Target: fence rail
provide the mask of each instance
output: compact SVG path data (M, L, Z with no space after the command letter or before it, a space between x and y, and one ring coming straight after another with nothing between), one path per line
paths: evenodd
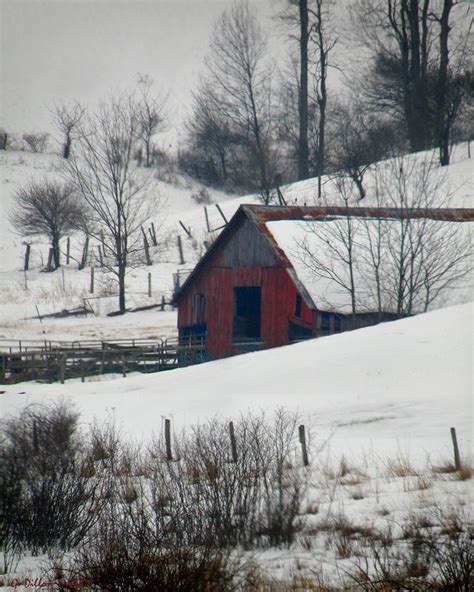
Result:
M32 340L12 342L0 340L0 383L13 383L29 380L40 380L49 382L60 381L70 378L80 378L84 380L86 376L110 373L120 373L125 376L128 372L156 372L200 363L208 360L203 340L187 341L184 345L175 338L150 340L137 338L119 340L101 341L88 340L67 342L41 341Z

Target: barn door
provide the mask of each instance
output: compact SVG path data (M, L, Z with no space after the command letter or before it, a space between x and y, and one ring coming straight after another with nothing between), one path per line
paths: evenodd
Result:
M233 340L259 339L261 335L261 287L235 287L234 292L233 321Z

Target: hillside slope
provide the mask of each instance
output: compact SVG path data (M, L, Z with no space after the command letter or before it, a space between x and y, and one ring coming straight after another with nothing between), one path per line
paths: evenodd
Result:
M28 383L2 387L6 392L0 395L1 415L21 409L23 405L51 400L71 402L81 411L82 421L102 420L113 417L126 434L147 439L153 431L159 431L163 416L172 417L176 428L198 422L216 414L230 418L248 410L273 409L279 406L297 409L313 423L316 437L322 440L329 438L331 448L338 454L348 455L371 451L381 455L402 453L421 458L428 454L450 456L449 427L456 426L464 453L471 453L473 440L472 391L472 333L473 309L471 303L377 326L280 348L207 363L199 366L146 376L134 376L101 382L55 384L47 385Z

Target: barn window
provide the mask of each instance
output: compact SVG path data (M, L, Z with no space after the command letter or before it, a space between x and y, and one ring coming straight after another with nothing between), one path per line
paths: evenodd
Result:
M193 324L201 324L204 322L205 308L205 296L202 294L193 294Z
M304 340L313 337L312 329L311 326L308 326L289 321L289 341L294 342Z
M300 318L301 318L302 310L302 299L301 295L297 294L296 296L295 309L295 317Z
M234 292L233 323L233 339L259 339L261 334L261 287L235 287Z
M341 318L339 315L335 315L334 318L334 332L337 333L341 332Z
M321 335L328 335L330 332L330 323L331 315L330 313L322 312L320 316L321 321L320 324L320 331Z

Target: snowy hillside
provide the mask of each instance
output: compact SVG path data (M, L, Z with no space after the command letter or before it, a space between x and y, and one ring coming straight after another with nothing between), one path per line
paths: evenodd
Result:
M49 246L45 238L39 237L31 238L19 237L11 226L8 217L16 191L33 179L57 178L62 175L62 162L58 156L7 151L0 154L0 338L47 336L52 339L60 339L61 327L47 321L40 327L37 318L36 305L41 315L83 305L83 298L89 298L90 268L78 272L76 261L80 256L85 237L78 235L71 238L73 261L61 271L48 274L40 272L45 265ZM258 195L249 195L236 198L222 192L208 190L210 202L206 206L192 197L200 192L202 186L174 173L163 171L154 180L151 191L160 198L161 206L151 221L158 230L158 246L152 249L153 266L140 265L128 273L128 306L142 306L160 302L162 297L169 301L173 290L173 274L179 269L190 270L205 252L205 244L213 241L225 222L223 216L229 220L242 203L262 203ZM432 206L441 205L448 207L471 207L474 185L471 162L465 143L453 149L451 166L443 167L433 164L434 153L423 153L407 156L401 161L387 161L367 172L364 183L367 189L367 197L361 202L354 187L346 181L347 197L352 205L393 205L393 196L373 190L382 177L389 185L395 170L402 162L408 174L415 163L421 164L424 171L429 173L428 189L433 198ZM317 179L312 179L282 187L282 192L288 204L341 204L337 178L327 176L322 179L323 196L321 202L317 199ZM110 277L99 270L96 276L96 290L89 304L100 318L116 308L116 287ZM167 318L157 315L150 333L136 315L129 323L135 333L167 336L174 333L174 322L169 311ZM75 336L100 337L107 334L106 321L101 320L102 329L96 331L81 320L75 323L68 320L68 328ZM32 243L30 271L25 275L21 272L26 241ZM148 273L152 274L152 297L148 296ZM91 245L91 265L96 258L96 245ZM184 264L176 243L181 236ZM413 191L414 178L408 177L408 192ZM111 335L115 335L115 320L110 324ZM121 328L127 326L127 319L121 319ZM223 214L214 206L217 202Z
M281 586L298 581L304 589L347 589L347 576L377 551L377 541L389 541L390 565L422 531L427 541L437 540L449 525L455 525L461 541L468 540L471 519L473 432L472 397L473 388L472 351L473 304L469 303L390 323L284 347L151 375L106 376L85 381L70 380L62 384L23 383L0 386L0 418L22 415L27 405L64 403L74 405L84 432L92 425L115 424L125 442L135 442L137 468L153 437L162 442L164 418L171 420L175 446L183 429L192 434L192 426L203 426L214 417L224 421L266 413L268 418L280 407L295 413L308 430L312 454L296 522L298 534L289 549L269 548L243 555L244 565L254 565L264 582ZM89 295L90 267L78 272L76 261L53 273L41 272L48 245L37 240L33 244L33 270L21 272L24 244L12 231L7 216L15 190L33 176L60 175L60 160L46 155L2 153L0 272L0 339L40 339L65 340L86 338L165 337L176 333L176 311L154 309L111 318L105 313L116 308L114 289L105 275L97 274L98 290L91 301L97 316L39 319L40 315L81 304ZM200 190L179 179L180 187L156 179L155 189L169 198L154 220L160 231L159 245L152 251L153 266L139 266L128 273L129 304L157 303L172 293L172 273L192 267L204 251L203 241L215 238L224 218L212 203L207 206L207 222L203 204L196 204L190 194ZM445 189L436 196L451 193L450 207L471 205L472 177L464 146L455 151L453 165L437 173L446 177L439 186ZM1 581L5 590L28 590L34 581L51 584L51 563L46 556L32 557L27 551ZM258 196L235 198L211 191L211 202L218 203L228 220L242 203L256 203ZM286 199L314 202L315 180L282 188ZM450 427L456 427L463 465L460 471L454 469ZM302 455L296 437L288 453L293 467L300 471ZM331 201L333 179L324 178L325 203ZM147 295L147 273L153 277L153 297ZM180 235L185 262L181 263L176 240ZM189 230L189 237L178 221Z
M317 439L330 439L330 446L337 455L357 456L370 451L382 456L404 451L421 460L427 455L449 456L449 428L456 425L461 436L463 450L469 455L473 445L472 421L472 303L357 331L169 372L82 384L76 381L49 385L26 383L2 387L1 404L2 414L19 410L25 405L50 400L63 400L73 403L81 412L83 421L103 420L112 415L126 434L141 439L160 429L162 416L172 417L176 428L196 423L214 415L235 416L249 409L272 409L281 406L297 409L313 421Z
M382 540L392 570L413 539L437 541L449 527L458 529L459 543L469 540L469 525L472 521L472 469L473 431L472 398L472 304L468 304L365 329L277 349L245 355L169 372L82 384L75 381L49 385L29 383L0 387L0 408L2 417L20 414L26 405L63 403L72 404L80 414L80 424L86 431L91 422L114 424L125 442L133 441L137 468L153 437L162 442L164 418L171 419L176 442L182 429L206 425L211 418L239 421L239 417L264 412L269 418L279 406L294 411L309 430L312 452L309 471L304 471L309 483L300 504L297 537L289 548L273 548L247 552L240 558L244 567L251 563L265 582L280 583L279 590L291 590L290 581L305 581L305 588L327 590L354 590L347 575L358 573L377 549ZM51 563L45 556L33 557L26 555L4 581L7 590L26 590L35 577L51 582ZM464 469L454 471L450 427L456 427ZM300 466L300 447L295 437L289 455L293 466Z

